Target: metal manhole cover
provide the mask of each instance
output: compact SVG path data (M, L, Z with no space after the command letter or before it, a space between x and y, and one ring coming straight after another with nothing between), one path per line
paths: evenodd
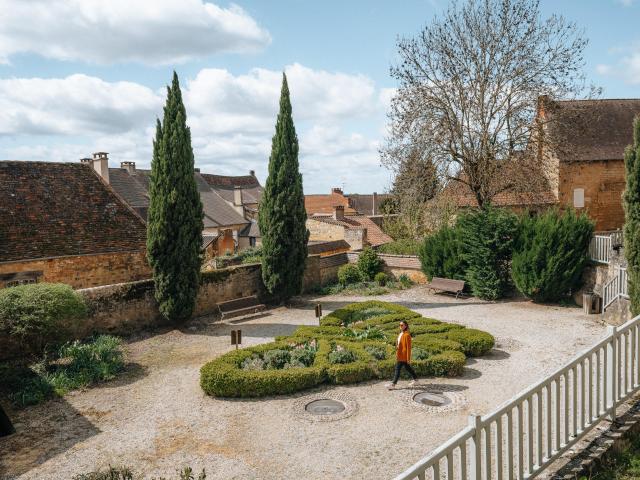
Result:
M413 396L413 400L418 403L423 405L435 407L442 407L450 404L452 400L441 392L420 392Z
M305 406L305 410L310 413L316 415L333 415L345 411L345 405L341 402L336 400L330 399L324 398L326 399L320 399L314 400L310 402Z

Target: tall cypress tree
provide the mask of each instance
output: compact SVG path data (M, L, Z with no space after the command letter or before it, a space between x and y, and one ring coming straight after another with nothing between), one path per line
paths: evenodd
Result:
M191 316L199 286L201 263L201 238L203 227L203 209L194 175L194 158L191 143L190 129L186 126L186 113L177 75L174 71L172 84L167 90L167 96L162 124L158 119L156 129L156 137L154 142L149 189L150 202L147 227L147 256L153 271L155 286L155 297L162 315L172 321L184 320Z
M260 205L259 216L259 224L262 237L262 277L268 292L281 300L286 300L300 293L307 255L307 244L309 233L306 228L306 216L302 180L302 176L299 172L298 151L298 141L292 117L292 112L286 76L283 72L283 78L280 102L280 110L277 118L275 134L272 140L272 147L269 163L269 173Z
M627 270L629 282L629 292L631 303L631 310L633 315L640 315L640 117L635 117L633 127L633 145L626 147L624 160L625 164L626 187L623 196L623 204L625 213L624 236L624 250L628 265Z

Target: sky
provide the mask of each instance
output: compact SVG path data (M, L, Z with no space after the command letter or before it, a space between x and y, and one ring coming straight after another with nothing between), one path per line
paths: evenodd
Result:
M391 186L391 173L380 165L378 149L384 142L387 121L386 112L396 84L388 72L396 60L397 37L412 37L448 6L447 0L239 0L235 3L211 0L0 0L0 159L74 162L97 151L109 151L110 165L116 167L123 161L135 161L139 168L149 168L155 121L161 115L167 88L174 69L179 75L191 133L196 165L204 172L238 176L253 170L264 184L277 113L282 71L287 72L296 127L300 144L300 166L306 193L322 193L339 186L351 193L383 192ZM604 98L640 98L640 0L541 0L542 16L560 14L580 27L588 39L585 72L592 84L602 87Z

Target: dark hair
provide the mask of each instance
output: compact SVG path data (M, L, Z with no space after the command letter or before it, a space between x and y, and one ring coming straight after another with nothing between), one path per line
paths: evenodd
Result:
M402 323L406 325L407 329L409 328L409 325L407 321L405 320L401 320L400 324L401 323Z

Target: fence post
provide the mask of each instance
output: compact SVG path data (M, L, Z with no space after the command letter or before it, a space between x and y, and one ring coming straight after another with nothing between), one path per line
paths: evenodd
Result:
M474 429L471 441L473 451L470 457L469 476L469 480L482 480L481 469L482 441L481 437L482 431L480 427L481 423L481 416L471 414L468 418L468 425Z
M607 326L607 333L610 339L607 345L607 380L607 384L605 387L607 390L607 398L610 404L605 406L609 411L607 418L612 422L615 418L617 402L619 375L619 365L617 359L618 352L617 341L617 326Z

